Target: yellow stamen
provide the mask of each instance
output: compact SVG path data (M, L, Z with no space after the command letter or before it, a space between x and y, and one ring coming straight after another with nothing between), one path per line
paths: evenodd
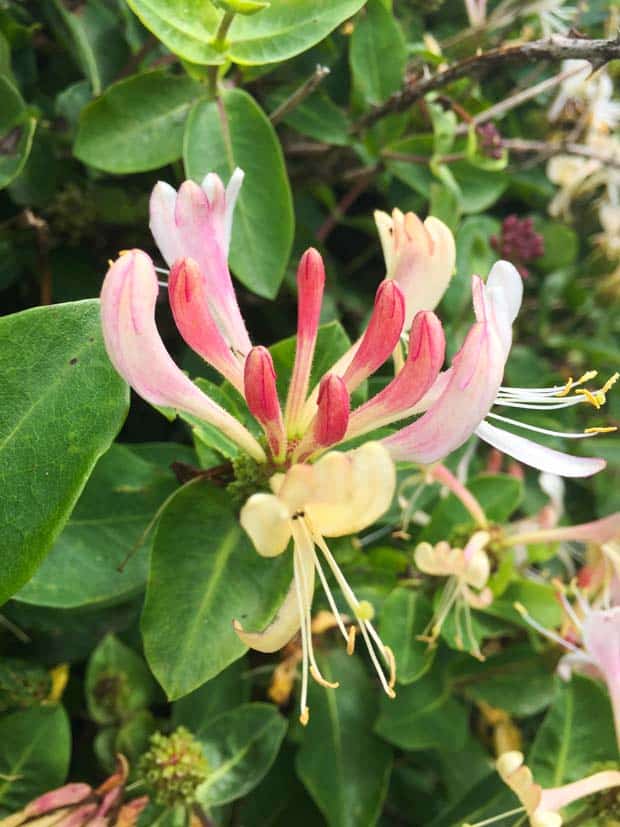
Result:
M587 402L593 405L596 409L600 409L601 405L605 402L604 397L601 402L600 392L598 391L592 392L585 388L583 389L579 389L576 391L576 395L582 395Z
M373 606L370 602L366 600L361 600L357 606L355 612L357 618L361 621L372 621L375 615L375 611Z
M518 602L514 602L513 605L516 611L523 617L528 617L529 614L527 610L522 603Z
M554 395L558 397L563 397L567 396L570 392L572 388L574 383L572 377L569 377L563 389Z
M299 718L301 725L305 727L308 724L309 720L309 708L306 706L301 714Z
M601 389L601 393L605 394L613 387L620 377L620 373L616 372L606 382Z
M119 257L123 256L129 253L130 251L131 250L123 249L118 252Z
M574 384L579 385L591 380L595 378L598 374L598 370L591 370L584 373Z
M357 629L355 626L350 626L349 630L346 649L348 655L353 655L355 648L356 637Z
M335 689L339 688L339 682L331 682L327 680L317 671L312 664L310 667L310 673L315 681L320 685L326 688Z
M111 267L113 266L114 262L112 259L108 259L108 266Z
M584 433L588 434L592 434L609 433L614 432L618 430L617 426L609 426L605 427L591 427L585 429Z

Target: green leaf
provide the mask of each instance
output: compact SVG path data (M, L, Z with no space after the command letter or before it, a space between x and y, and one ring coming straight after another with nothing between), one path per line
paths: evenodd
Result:
M461 208L464 214L480 213L492 206L500 197L508 186L509 180L508 176L502 171L492 171L476 168L466 161L458 161L450 165L450 169L461 190Z
M61 705L37 707L0 717L0 813L14 812L39 795L62 784L68 772L71 749L71 736L68 718Z
M25 104L18 90L6 76L0 75L0 97L2 104L0 111L0 189L7 186L11 181L19 175L24 166L29 155L36 127L36 119L30 117Z
M486 611L488 614L508 620L515 624L530 628L513 605L520 602L537 622L548 628L554 628L560 625L562 621L562 612L553 586L547 583L542 583L526 580L518 580L510 583L506 589L496 598Z
M401 87L404 77L407 58L407 50L404 36L399 24L390 11L378 0L369 0L366 6L366 13L356 25L351 38L350 59L354 82L369 103L376 104L384 102L390 95Z
M381 636L385 643L391 647L395 656L397 667L397 679L399 684L407 684L416 681L426 673L432 664L436 650L430 648L425 642L415 639L424 632L432 617L432 607L426 597L418 591L397 587L391 593L383 604L380 621Z
M339 648L319 656L319 667L326 680L340 682L338 690L324 688L315 683L311 683L309 696L310 720L305 730L296 761L297 773L331 827L372 827L377 822L387 790L392 764L392 749L373 734L372 728L376 714L378 689L370 680L360 659L349 656Z
M259 629L267 625L285 595L291 580L291 561L286 555L270 560L260 557L241 528L226 491L200 482L183 487L163 510L154 541L142 626L146 656L152 670L171 699L179 698L201 685L242 655L247 650L233 630L232 621L237 618L247 629Z
M275 706L262 703L249 703L221 715L204 728L199 729L196 734L201 743L210 768L210 773L206 781L201 784L196 793L198 802L205 808L221 805L244 796L262 780L274 761L288 725Z
M140 172L158 168L181 158L185 123L189 110L201 95L201 85L187 76L173 76L161 71L153 71L124 79L108 88L103 95L88 105L81 114L74 152L80 160L102 170L116 174Z
M200 181L208 171L215 171L226 181L237 165L245 171L245 178L235 210L230 255L231 268L237 277L252 291L267 298L274 297L282 280L291 250L294 228L291 192L279 140L266 115L247 92L240 89L229 89L222 92L221 102L205 101L197 103L190 113L185 134L183 154L187 176Z
M482 663L470 657L458 661L454 671L455 682L468 698L478 702L483 701L495 708L502 709L514 716L528 716L537 714L550 704L554 690L553 664L526 646L517 645L488 658Z
M421 679L407 686L399 687L395 699L382 698L379 715L375 729L378 734L394 745L407 750L419 750L433 748L447 750L458 750L465 742L468 730L468 714L464 706L452 696L452 685L448 680L444 669L437 667Z
M100 724L110 724L125 720L133 713L150 705L156 697L156 685L142 658L111 634L105 637L93 652L87 666L85 684L86 698L89 714L93 720Z
M243 674L249 669L248 662L243 658L234 662L224 670L193 692L174 703L172 713L172 722L174 726L182 725L194 732L202 730L218 716L248 701L250 697L250 681L248 676Z
M500 474L496 475L482 474L469 481L466 486L477 499L490 520L500 523L506 521L518 506L523 496L523 483L512 476ZM439 501L432 513L430 522L420 534L420 541L435 543L448 538L450 532L460 525L469 525L473 523L473 518L454 494Z
M302 52L319 42L341 23L354 14L363 6L365 0L270 0L269 7L252 16L238 16L234 18L222 48L214 46L214 37L223 14L204 0L128 0L130 6L143 23L172 51L190 62L200 64L221 64L229 60L239 64L257 65L282 61Z
M600 684L578 674L574 674L568 684L558 679L555 699L537 734L528 757L528 763L536 781L544 787L555 787L582 778L594 770L596 764L608 761L617 761L618 755L612 712L608 694Z
M25 708L41 704L49 695L51 691L51 676L40 664L28 660L10 657L3 657L0 661L0 712L12 711L14 709Z
M188 821L186 813L186 808L182 805L178 805L172 809L163 807L152 802L151 801L141 813L138 819L136 827L188 827Z
M341 145L348 145L350 138L348 131L348 121L345 113L323 90L318 90L303 101L283 117L283 122L292 127L302 134L330 144ZM297 87L280 87L268 97L269 105L274 110L295 92Z
M535 225L536 231L542 234L544 245L544 255L535 261L535 266L545 274L571 265L576 261L579 251L579 238L575 230L565 224L558 222L536 220Z
M66 526L40 568L16 596L17 600L31 604L67 608L123 601L145 586L148 567L148 553L152 539L152 532L147 536L139 549L134 549L165 500L179 485L168 466L172 460L191 461L192 453L185 446L168 443L162 446L145 443L139 446L113 445L97 464ZM131 557L120 572L119 567L131 553ZM158 452L163 447L167 456L158 457Z
M109 446L123 422L127 407L127 387L110 364L102 341L98 301L91 300L32 309L0 319L0 374L3 378L0 419L0 487L4 491L0 504L0 564L3 574L0 586L0 605L28 580L49 550L69 516L97 460Z

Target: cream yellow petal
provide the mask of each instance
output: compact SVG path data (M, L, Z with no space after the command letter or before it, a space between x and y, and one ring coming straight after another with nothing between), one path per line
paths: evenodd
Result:
M250 497L241 510L240 517L240 523L252 541L258 553L263 556L268 557L277 556L286 550L291 535L290 516L285 504L276 495L264 493L257 493Z

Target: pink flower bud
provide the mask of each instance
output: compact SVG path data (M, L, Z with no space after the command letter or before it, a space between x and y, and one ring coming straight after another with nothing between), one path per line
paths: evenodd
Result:
M261 345L252 349L246 359L244 373L244 389L246 401L250 411L262 426L269 441L272 452L276 457L281 457L285 447L285 441L283 419L276 384L276 375L272 358L268 350Z
M234 354L230 343L226 341L209 305L209 291L207 282L195 261L190 258L182 258L175 262L171 270L168 284L170 305L179 331L188 345L208 362L235 386L239 392L243 393L243 377L240 359Z
M322 257L314 248L309 248L301 258L297 272L298 306L297 337L295 359L287 400L285 416L289 434L294 432L307 395L318 329L325 281L325 273Z
M394 280L384 280L377 290L373 312L366 330L351 362L344 374L343 379L350 393L389 358L397 344L402 330L405 316L405 302L403 293Z
M318 410L314 428L314 437L319 446L326 447L338 443L343 439L347 429L349 419L350 401L349 394L342 378L330 373L321 380L318 398Z
M92 793L92 789L89 785L82 783L71 783L57 789L47 792L35 799L26 806L24 813L28 817L41 815L63 807L78 804L87 798Z

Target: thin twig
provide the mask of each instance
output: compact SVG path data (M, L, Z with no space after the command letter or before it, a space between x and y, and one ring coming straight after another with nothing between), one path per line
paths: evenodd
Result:
M298 106L308 97L314 92L321 83L330 73L329 67L324 66L317 64L313 74L269 115L270 120L273 125L278 124L287 114Z
M479 125L490 120L501 118L510 111L537 96L555 87L571 76L583 71L583 65L562 72L536 84L510 95L503 100L483 111L475 115L470 119L469 124L462 124L457 127L456 135L467 133L470 124Z
M50 236L48 223L43 219L37 216L27 207L20 215L20 222L24 227L34 230L37 241L37 260L40 277L40 292L39 305L48 305L52 304L52 273L49 258Z
M352 132L357 133L367 128L389 114L405 111L415 102L430 92L443 87L467 76L482 74L506 62L520 61L525 62L543 60L561 61L567 59L588 59L596 69L613 59L620 58L620 37L613 39L581 39L555 35L540 40L502 46L468 57L429 77L412 83L407 83L402 89L395 93L383 104L371 110L352 127Z
M555 155L564 153L583 157L599 161L604 165L620 169L620 157L600 153L585 144L570 141L558 142L552 142L540 140L518 139L502 139L502 146L512 152L519 153L540 153L542 162Z
M333 230L342 219L353 204L362 193L367 189L373 178L376 170L373 167L365 176L361 177L343 197L321 226L316 233L317 240L324 243Z

